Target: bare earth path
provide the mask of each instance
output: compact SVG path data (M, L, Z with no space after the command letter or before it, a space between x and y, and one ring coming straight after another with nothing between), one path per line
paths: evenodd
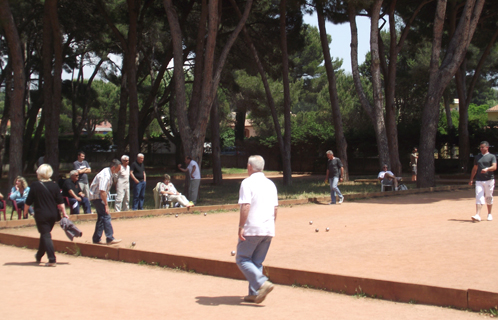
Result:
M495 246L498 222L471 223L470 218L475 209L472 191L465 191L432 193L349 202L334 206L314 204L280 208L277 223L277 235L273 242L265 264L272 266L462 289L470 288L498 292L498 275L495 268L497 255ZM263 306L246 306L240 299L246 292L247 282L198 275L152 267L97 260L58 254L58 261L63 263L55 268L34 267L32 262L34 251L0 246L0 283L6 288L1 309L9 315L6 319L25 319L29 313L49 318L50 312L55 312L57 318L70 314L85 320L90 317L111 315L117 319L147 319L155 317L191 319L204 318L211 319L268 317L278 319L328 318L347 319L440 319L444 317L454 319L478 318L477 314L442 308L395 303L281 286L277 286ZM233 261L230 251L235 250L238 212L217 213L158 217L150 218L113 220L116 237L123 238L122 247L129 247L134 240L137 249L229 261ZM78 225L85 235L75 242L90 242L95 222L86 222ZM11 233L39 237L35 228L2 230ZM52 232L53 238L64 240L65 236L58 227ZM56 307L61 303L65 304L63 308Z
M61 263L55 268L39 267L29 261L35 250L21 249L0 245L0 280L3 290L1 311L2 319L72 319L76 320L99 319L253 319L261 318L272 319L365 319L483 319L475 313L430 306L404 304L366 298L360 298L314 290L279 286L271 293L263 304L255 305L243 303L241 295L247 290L247 282L201 275L161 268L63 255L59 253L58 258Z

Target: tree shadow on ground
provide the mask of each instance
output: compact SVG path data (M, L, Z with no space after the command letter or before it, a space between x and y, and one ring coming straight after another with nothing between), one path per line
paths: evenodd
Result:
M195 298L197 299L196 303L203 305L211 306L228 305L255 307L263 307L260 305L252 304L245 302L241 296L223 296L213 297L199 296Z

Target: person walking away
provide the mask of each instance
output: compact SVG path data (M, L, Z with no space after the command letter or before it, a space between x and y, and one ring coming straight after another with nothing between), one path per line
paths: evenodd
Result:
M339 198L339 203L342 203L344 201L344 197L341 193L338 187L338 182L343 180L344 174L344 170L343 165L340 159L334 156L333 151L329 150L326 153L328 159L326 175L325 182L330 184L331 201L329 205L336 204L336 194Z
M479 148L481 153L474 158L474 164L470 178L469 185L472 185L475 177L476 183L475 187L476 201L476 214L470 218L475 222L481 222L480 213L483 205L487 204L488 213L487 220L492 221L493 220L492 216L493 194L495 184L494 173L497 168L497 164L496 155L489 153L489 143L486 141L482 141Z
M249 283L249 291L248 295L244 297L244 301L249 302L261 303L272 290L274 286L263 273L263 263L265 259L272 240L275 235L275 223L277 215L278 205L278 196L275 184L264 175L263 171L265 162L261 156L257 155L249 156L247 167L249 177L242 181L239 192L239 198L240 212L238 232L238 240L236 260L237 265Z
M68 218L65 210L64 201L58 185L50 179L53 173L52 167L48 164L43 164L36 170L38 181L31 184L30 190L24 206L24 216L26 217L30 206L33 205L36 213L34 217L38 231L40 234L39 247L35 257L36 262L40 263L42 258L46 253L49 261L44 266L51 267L56 267L56 260L55 251L51 236L51 232L56 222L61 219L60 212L64 218Z

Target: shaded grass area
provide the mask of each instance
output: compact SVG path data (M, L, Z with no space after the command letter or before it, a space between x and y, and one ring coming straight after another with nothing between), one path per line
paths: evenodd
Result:
M274 178L270 177L275 183L278 191L279 200L294 199L303 199L330 196L330 189L329 185L324 183L323 179L319 176L315 176L299 178L294 178L292 186L284 186L280 178ZM225 180L222 186L216 186L205 184L201 184L200 199L197 205L207 205L230 204L237 203L239 194L238 193L242 179L238 180ZM376 184L372 184L364 183L360 184L356 183L348 183L346 184L339 184L339 188L343 194L378 192L380 187Z
M234 178L229 178L226 176L223 180L223 184L218 186L213 185L211 179L204 179L201 183L197 206L219 205L226 204L236 204L238 200L240 184L247 175L247 169L229 168L224 168L223 175L238 175ZM323 181L324 176L319 175L293 177L293 184L290 186L283 185L281 176L271 175L277 172L267 172L269 178L277 185L279 200L294 199L302 199L324 197L330 196L330 186ZM343 194L378 192L379 188L378 184L345 182L338 185ZM156 172L147 175L147 181L144 206L144 209L154 209L153 189L159 181L161 181L164 174ZM172 173L168 172L172 177L172 182L180 193L187 194L186 190L184 190L184 173ZM8 201L7 217L9 220L10 216L11 206ZM115 188L113 187L110 192L115 194ZM89 178L90 182L94 175L93 173ZM130 192L133 199L133 187ZM14 220L17 220L17 214L14 214ZM130 199L130 209L132 206L132 199ZM69 208L66 208L67 213L70 213ZM211 172L207 171L203 173L207 174ZM96 211L93 207L91 211Z

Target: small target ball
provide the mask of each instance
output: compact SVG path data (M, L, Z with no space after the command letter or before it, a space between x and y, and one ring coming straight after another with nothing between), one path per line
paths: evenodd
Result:
M178 214L176 214L175 217L178 218Z
M236 252L235 251L231 251L231 256L235 256Z
M309 224L312 225L313 223L313 221L310 221Z
M316 227L315 232L319 232L319 229L317 228Z
M204 216L207 216L207 213L204 213Z
M136 244L136 242L132 242L132 246L135 246Z
M330 229L327 227L326 230L326 232L329 232Z

